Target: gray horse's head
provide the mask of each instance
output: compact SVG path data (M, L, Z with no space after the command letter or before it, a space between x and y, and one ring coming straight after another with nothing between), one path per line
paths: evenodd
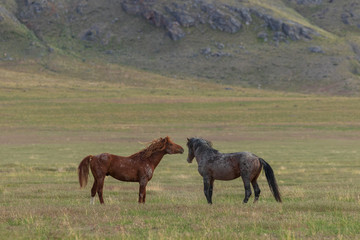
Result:
M203 146L207 147L205 148L211 148L212 150L212 144L210 141L200 138L187 138L188 156L187 161L188 163L192 163L192 162L195 157L195 153L197 149Z
M193 143L194 138L187 138L188 155L187 161L188 163L192 163L193 160L195 156L194 154Z

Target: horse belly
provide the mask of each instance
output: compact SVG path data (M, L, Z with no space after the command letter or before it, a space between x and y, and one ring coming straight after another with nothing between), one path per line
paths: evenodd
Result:
M125 172L124 171L120 173L118 172L113 172L109 173L109 175L116 179L121 181L134 182L138 182L139 180L138 175L137 173Z
M130 164L125 160L121 161L117 161L116 163L114 162L109 170L109 175L118 180L123 181L134 182L138 182L139 180L139 178L138 169L133 166L133 164Z
M234 167L230 165L217 165L217 166L213 168L212 174L214 179L221 180L232 180L236 178L240 177L240 169Z

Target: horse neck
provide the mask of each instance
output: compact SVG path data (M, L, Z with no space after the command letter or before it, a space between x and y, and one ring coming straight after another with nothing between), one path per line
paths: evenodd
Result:
M202 159L207 159L211 156L214 156L215 154L214 149L211 148L206 146L203 146L195 150L195 158L198 164L199 164Z
M164 150L162 151L160 151L152 153L152 154L148 159L148 161L150 161L154 167L155 168L156 168L158 164L159 164L163 157L166 153L166 151Z

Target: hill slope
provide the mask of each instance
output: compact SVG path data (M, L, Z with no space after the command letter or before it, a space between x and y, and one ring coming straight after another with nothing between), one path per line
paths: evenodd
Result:
M3 68L30 62L38 64L43 68L60 74L77 73L76 62L105 65L109 63L129 66L177 78L198 78L207 81L251 87L303 92L358 95L360 87L360 7L354 0L334 1L308 0L275 0L271 1L259 0L237 1L229 0L215 1L205 0L167 1L163 0L81 1L51 1L29 0L25 1L3 0L0 6L0 64ZM108 80L116 81L113 76Z

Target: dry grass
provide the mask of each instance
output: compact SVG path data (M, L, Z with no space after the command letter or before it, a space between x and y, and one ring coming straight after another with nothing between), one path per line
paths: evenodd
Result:
M338 239L356 239L360 236L359 218L360 202L359 127L358 120L360 116L357 98L323 97L237 88L225 91L224 86L208 85L190 80L174 80L173 84L180 83L177 89L166 88L138 87L106 82L88 82L74 78L63 78L55 75L18 73L1 69L0 94L0 151L2 155L0 163L0 233L3 238L22 239L140 239ZM104 191L106 206L89 206L90 183L83 191L79 189L76 173L77 165L84 156L104 152L127 156L143 148L142 143L168 134L175 142L185 147L186 137L201 136L212 140L215 148L223 152L251 151L267 160L274 169L284 200L283 204L276 203L269 190L264 175L260 176L261 197L258 204L241 204L244 192L241 180L222 182L216 180L212 206L207 205L202 190L202 180L197 171L196 163L188 164L185 155L166 156L157 168L148 188L146 205L137 204L138 184L121 182L107 177Z

